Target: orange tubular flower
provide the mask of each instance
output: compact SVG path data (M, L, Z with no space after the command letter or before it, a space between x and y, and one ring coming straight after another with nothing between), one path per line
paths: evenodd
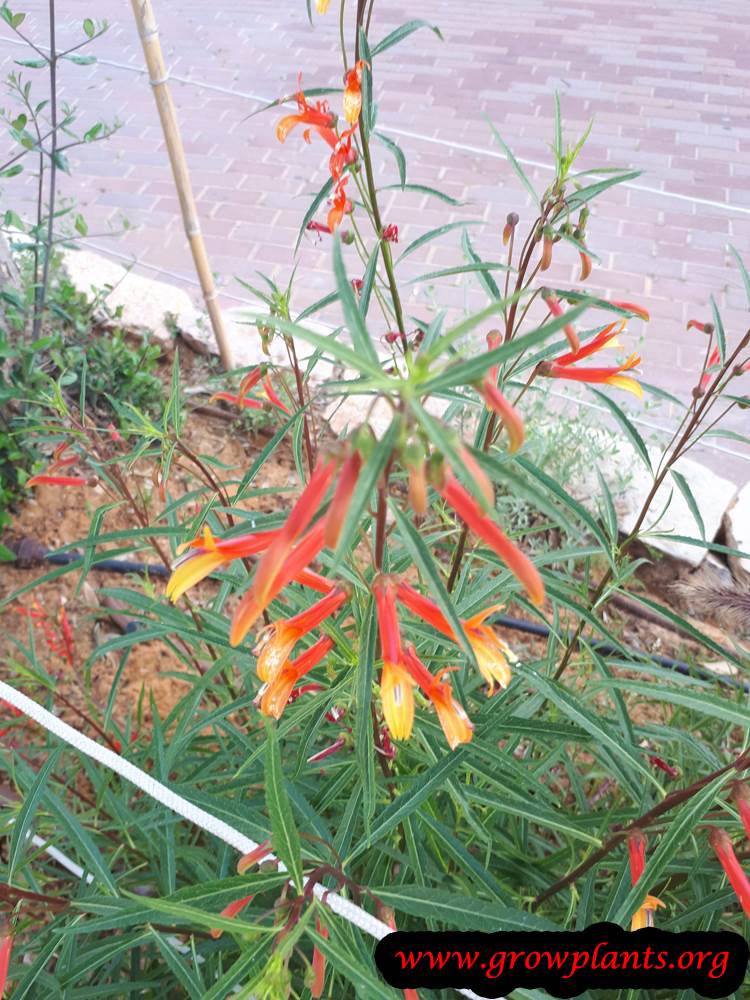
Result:
M220 391L213 394L209 399L209 403L219 400L227 402L240 407L262 410L264 405L261 401L247 397L242 394L237 395L224 391Z
M337 140L333 127L335 117L330 111L326 102L318 102L313 106L308 104L304 93L301 88L301 73L300 76L300 89L295 96L298 107L298 113L287 115L278 122L276 131L277 139L283 143L289 133L300 123L308 126L304 133L305 142L311 142L310 133L312 128L316 131L328 142L333 146Z
M545 233L543 239L543 248L540 263L540 270L546 270L552 265L553 248L554 242L551 234Z
M738 809L743 827L748 838L750 838L750 787L741 782L736 782L733 788L733 793L734 801Z
M408 477L408 496L410 505L415 514L419 517L425 517L428 508L427 499L427 482L425 462L421 460L407 465Z
M312 983L310 987L310 996L316 1000L321 997L324 988L326 959L322 952L315 946L313 951L312 968ZM323 939L327 940L329 936L328 928L323 924L318 916L316 919L316 931ZM327 6L328 0L322 0Z
M462 707L454 698L451 685L442 679L443 675L450 672L452 668L447 668L439 672L437 676L433 676L419 659L413 646L409 646L405 652L403 664L414 682L421 688L433 704L450 748L454 751L459 744L471 742L474 727Z
M413 681L401 662L403 658L395 597L395 586L392 577L380 576L375 579L372 587L376 605L383 666L380 683L382 708L386 723L394 739L408 739L412 732L414 715Z
M583 252L579 251L579 253L581 264L581 271L579 281L585 281L590 276L592 268L592 260L590 256Z
M489 409L493 411L500 419L508 434L509 442L509 451L513 453L519 450L525 439L525 432L523 422L519 412L506 398L497 387L494 380L486 378L480 386L479 391Z
M623 321L610 323L599 333L576 351L564 354L555 359L554 364L559 365L567 365L575 363L607 347L618 347L622 346L617 339L619 333L624 329L626 322L623 318Z
M267 375L263 381L263 391L270 403L289 415L289 409L281 400L278 396L273 387L269 376Z
M327 223L329 230L333 233L341 223L345 214L351 211L351 203L347 198L344 188L349 178L344 176L340 181L335 191L331 209L328 214Z
M650 316L648 310L641 306L630 302L611 301L610 304L638 316L645 321L649 322Z
M352 163L356 160L356 152L352 147L352 138L356 127L351 128L342 133L338 139L330 158L329 163L329 170L334 182L338 183L341 179L345 166Z
M261 713L279 720L298 681L319 663L333 646L333 641L326 635L293 661L287 660L263 688L259 694L260 701L259 705Z
M696 320L690 320L687 324L686 330L695 329L702 333L713 333L715 327L710 323L703 323Z
M466 636L473 650L481 673L488 685L490 696L497 690L507 688L511 679L511 665L518 661L515 655L506 643L498 636L490 625L484 624L486 618L500 609L502 605L493 605L474 616L461 622ZM408 609L454 641L458 641L454 631L436 604L430 599L421 594L408 584L400 582L397 586L396 596Z
M447 474L444 483L437 485L438 491L444 499L466 523L498 556L508 567L525 588L530 599L536 606L542 606L544 599L544 586L536 568L529 558L516 546L507 537L495 523L481 511L478 503L464 488L452 474Z
M293 546L308 526L327 491L336 472L336 461L330 459L319 459L308 482L291 511L283 527L258 566L250 592L264 607L268 602L268 593Z
M27 487L42 485L71 486L86 486L88 481L85 477L61 475L40 474L32 477L25 483Z
M241 858L237 864L237 873L242 876L248 869L261 862L267 855L271 853L271 842L268 840L260 844L252 851Z
M564 316L564 311L559 301L554 293L546 289L542 291L542 297L550 312L556 318ZM566 337L570 346L572 352L578 351L580 347L580 342L576 332L572 324L568 323L563 328Z
M241 600L235 612L230 631L230 645L237 646L273 599L291 582L298 579L306 568L316 557L324 546L324 521L319 521L282 560L281 564L270 584L263 591L263 596L260 596L255 581Z
M342 465L333 498L326 517L324 538L326 547L335 548L337 544L360 472L362 461L361 453L356 449L351 451Z
M745 874L739 861L735 854L731 839L725 831L718 828L712 828L709 834L709 842L717 857L741 905L746 916L750 919L750 882Z
M622 365L614 367L587 367L579 368L557 362L544 365L540 368L540 374L550 377L599 384L606 384L630 392L639 398L643 397L643 390L639 382L635 378L622 374L633 369L641 362L640 356L632 353Z
M643 873L645 866L645 859L646 837L639 831L635 831L627 837L631 878L632 885L636 885ZM654 913L657 908L666 906L660 900L648 894L643 903L631 918L631 931L654 926Z
M4 996L12 948L12 938L8 925L3 919L0 923L0 996Z
M173 571L166 587L166 596L174 603L188 590L220 567L229 563L235 559L255 555L267 549L279 534L278 530L232 536L225 539L216 539L206 524L202 536L189 542L184 546L188 551L179 557L173 565Z
M710 370L716 365L717 365L720 359L720 353L718 348L715 348L712 352L709 358L705 369L700 381L700 389L704 391L709 385L714 377L715 373Z
M503 342L503 337L499 330L491 330L486 337L487 346L489 351L495 350L501 346ZM489 370L489 376L496 385L499 375L499 365L493 365Z
M221 917L233 918L245 908L251 902L254 897L252 894L232 902L223 909L220 914ZM212 939L219 939L224 932L221 929L215 928L210 931Z
M261 632L253 652L258 657L256 671L261 680L269 683L284 665L299 639L308 633L337 611L346 600L347 594L343 589L334 586L326 596L302 612L286 620L282 620L270 625Z
M344 81L344 89L343 104L344 116L350 125L357 125L360 116L362 104L361 82L363 70L368 64L363 60L359 60L352 69L346 73Z
M44 484L62 486L84 486L88 484L88 480L84 477L65 475L58 475L59 470L70 467L76 463L78 459L75 455L64 457L64 453L70 446L68 442L63 442L54 449L52 460L45 473L33 476L26 482L26 486L31 487Z

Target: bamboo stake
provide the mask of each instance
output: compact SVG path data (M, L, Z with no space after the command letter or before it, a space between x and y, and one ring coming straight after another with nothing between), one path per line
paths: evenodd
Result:
M131 0L133 10L167 147L172 171L179 199L184 226L200 283L204 300L224 368L228 371L232 366L231 353L203 238L181 137L173 103L167 83L169 76L165 66L155 17L151 0Z

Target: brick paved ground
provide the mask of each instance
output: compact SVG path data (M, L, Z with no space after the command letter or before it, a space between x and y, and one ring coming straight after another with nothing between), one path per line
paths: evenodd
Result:
M750 9L729 0L708 4L703 0L619 3L607 0L524 0L523 4L485 0L459 5L443 0L411 0L408 16L428 18L442 26L445 42L424 31L377 59L377 85L381 125L403 148L409 160L409 180L439 187L468 204L450 211L426 196L391 192L383 196L384 218L399 225L402 245L445 221L470 218L476 247L488 259L498 259L499 233L509 209L528 221L531 210L517 179L492 143L485 116L490 116L520 158L537 163L548 159L553 91L560 90L566 126L575 137L592 114L596 122L582 167L625 166L645 171L631 186L608 192L590 222L590 243L602 260L587 285L590 291L643 302L652 312L649 327L633 323L632 344L641 337L646 379L681 394L692 386L702 344L684 329L687 318L706 316L708 296L715 294L730 334L747 328L747 304L726 246L733 242L750 264L750 59ZM233 276L252 278L256 268L284 279L292 265L292 248L309 198L325 178L325 152L320 143L305 148L295 132L283 147L274 139L274 111L246 119L262 100L293 91L300 69L308 86L340 83L335 7L311 29L303 0L220 0L215 4L155 0L167 62L175 76L197 82L172 84L213 266L220 276L228 305L245 294ZM68 1L60 34L62 44L79 36L81 18L94 13L111 21L111 30L97 44L98 66L64 68L63 95L80 101L85 122L118 116L125 124L108 143L88 146L73 158L73 178L65 188L81 202L93 234L126 217L138 229L95 245L191 279L192 271L153 103L128 3ZM330 288L329 247L306 237L299 255L297 306L305 306ZM435 301L450 308L483 304L473 281L431 287L410 285L409 312L423 316ZM404 279L460 260L458 231L403 262ZM375 40L405 19L403 4L379 0L372 34ZM29 0L27 28L40 43L47 40L39 0ZM0 52L6 72L21 54L5 25L0 30ZM739 481L747 480L750 464L721 455L713 463ZM577 257L573 252L552 271L551 280L571 282ZM381 184L398 179L392 157L378 153ZM544 187L550 171L528 167L536 187Z

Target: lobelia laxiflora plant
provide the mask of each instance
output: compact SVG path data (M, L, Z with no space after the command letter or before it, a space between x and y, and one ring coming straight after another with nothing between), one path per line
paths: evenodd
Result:
M84 578L113 545L130 554L151 550L169 577L165 600L154 581L108 589L140 625L95 649L82 675L105 653L126 654L155 638L167 644L190 691L164 716L145 724L139 702L131 725L117 728L111 709L125 664L117 671L110 700L89 721L133 760L261 844L241 861L108 774L65 758L86 780L86 797L69 806L70 771L52 775L34 827L95 872L96 878L22 949L15 936L10 978L41 982L42 957L30 966L15 955L48 954L60 983L90 981L100 991L279 998L391 996L371 962L372 942L316 900L314 887L342 892L394 928L563 929L610 918L628 927L687 926L700 900L703 926L740 918L718 886L723 865L744 906L750 895L728 834L699 832L704 820L714 824L719 789L750 766L740 735L745 705L701 676L675 675L632 652L602 609L639 565L629 553L642 532L658 533L649 508L668 482L691 494L674 463L747 399L750 334L725 331L713 303L709 319L691 322L685 337L706 337L704 362L696 372L673 439L656 465L621 400L639 407L646 392L629 338L649 316L639 303L605 300L582 290L597 269L591 205L632 172L573 172L586 138L564 147L559 104L555 108L553 180L540 195L496 132L532 204L496 221L496 261L483 261L463 229L457 265L424 277L476 283L489 303L472 316L452 318L421 306L406 314L401 289L399 202L382 217L383 189L451 202L448 196L407 180L405 154L377 125L378 69L386 52L427 25L413 20L377 41L377 3L343 2L341 90L302 87L308 68L272 127L286 157L319 153L327 176L300 223L300 239L330 240L335 287L319 301L295 313L293 281L284 288L267 279L256 327L267 361L222 383L213 398L241 411L270 409L280 423L249 467L233 477L215 456L196 454L186 439L177 362L165 414L157 421L130 408L118 431L102 427L57 385L51 394L50 464L34 487L82 489L95 480L106 495L73 566ZM606 483L593 513L536 461L527 402L571 381L604 406L652 473L653 486L630 535L619 537ZM59 872L48 872L15 844L6 879L28 875L49 905L60 904ZM529 623L548 629L544 649L529 649L496 625L496 614L512 602ZM269 508L264 463L287 445L297 478ZM502 512L506 496L524 498L540 516L522 536ZM345 431L323 430L318 395L349 405ZM748 659L680 620L707 651L746 671ZM399 183L383 185L372 161L377 142L395 162ZM548 271L559 258L577 264L573 287L552 286ZM327 331L306 321L337 302L342 325ZM150 460L153 511L130 470ZM133 530L103 530L112 508L128 511ZM55 697L37 663L18 677ZM26 760L17 760L20 789L41 791ZM172 485L177 464L193 478L184 498ZM747 794L735 783L734 805L748 830ZM315 381L318 362L331 362L335 373L323 386ZM441 227L419 237L418 249L451 231ZM281 338L288 367L270 349Z

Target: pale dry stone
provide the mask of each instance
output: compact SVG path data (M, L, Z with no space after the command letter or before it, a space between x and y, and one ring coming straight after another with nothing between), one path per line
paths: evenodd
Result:
M748 555L746 557L728 556L728 561L735 579L746 585L750 585L750 481L738 493L735 503L727 510L724 521L726 540L728 546Z
M596 471L596 467L612 493L620 533L627 536L632 531L653 484L653 477L637 451L626 440L618 440L598 460L595 467L589 469L574 482L568 484L568 491L595 514L601 492ZM700 540L700 531L689 504L673 477L668 475L653 500L641 531L644 543L694 569L701 564L708 552L704 547L675 540L674 535ZM689 457L684 457L673 467L686 479L704 525L706 540L712 541L720 529L724 515L734 499L737 489L735 485ZM652 464L655 469L661 456L660 450L648 449Z
M179 322L197 312L188 293L173 285L145 277L102 255L85 250L66 250L63 255L63 266L74 288L97 303L97 317L100 321L148 336L169 349L173 344L175 331Z

